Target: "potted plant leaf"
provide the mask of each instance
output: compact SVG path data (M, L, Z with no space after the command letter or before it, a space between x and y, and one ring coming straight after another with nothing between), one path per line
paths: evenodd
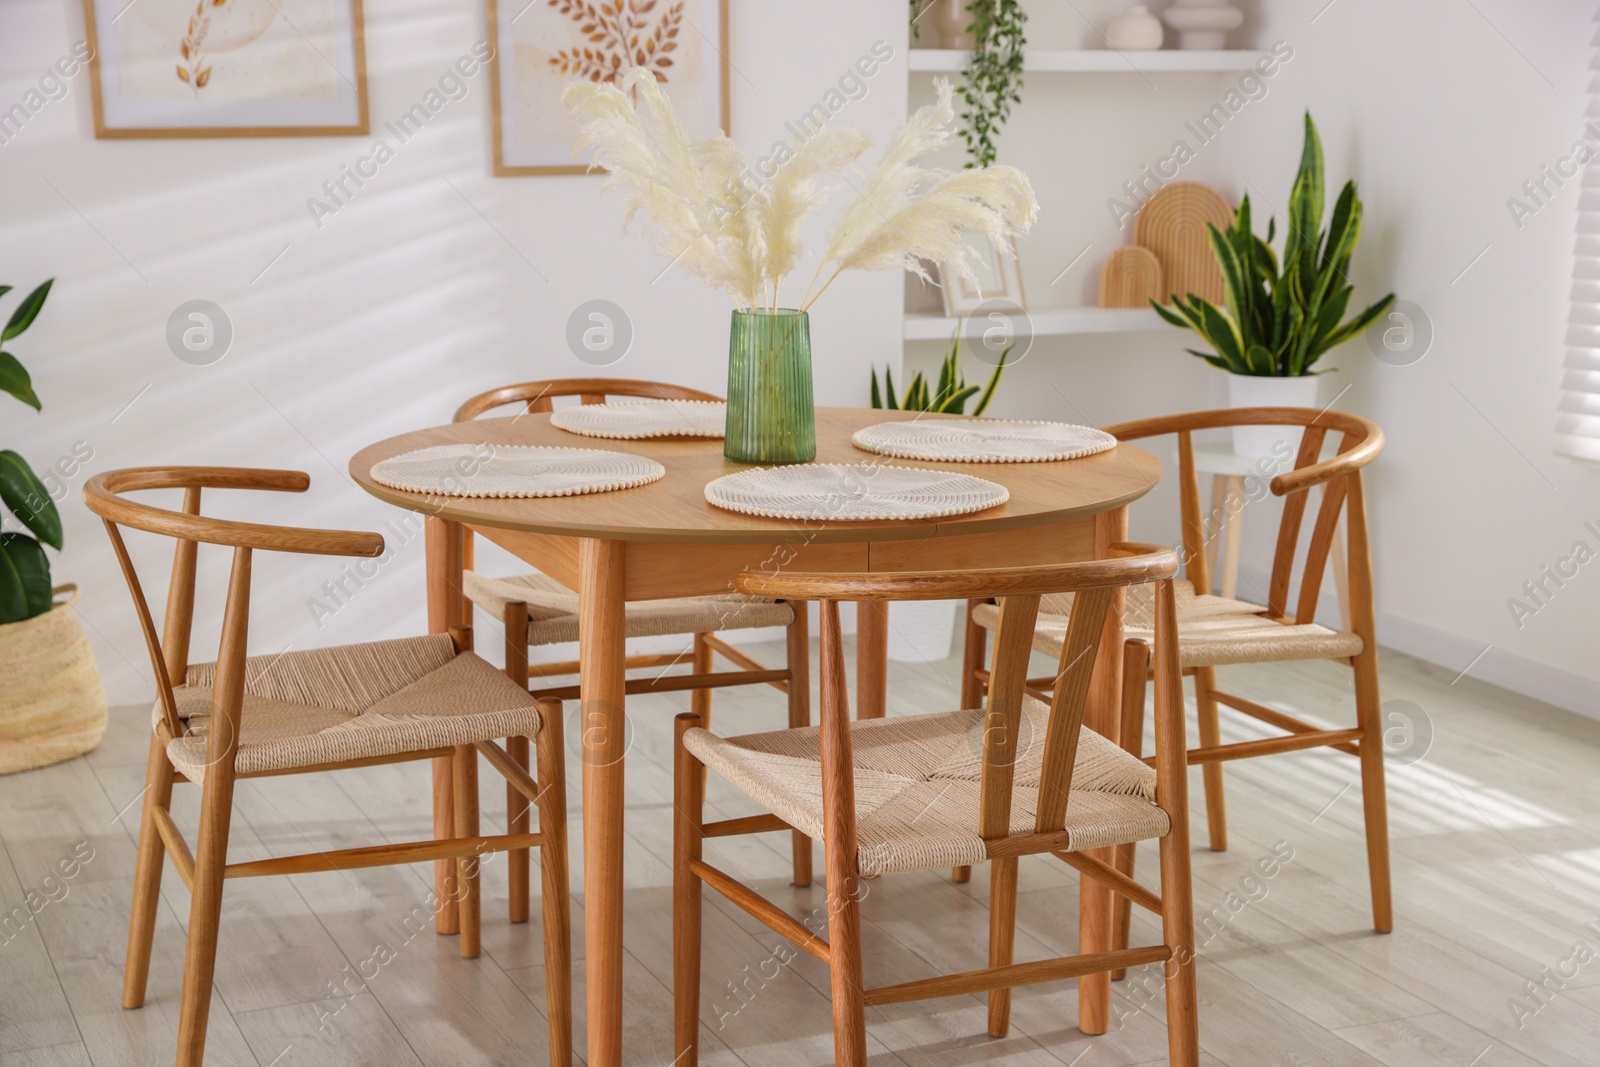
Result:
M891 372L886 366L884 387L881 391L875 369L871 373L871 408L965 415L967 403L976 395L977 403L972 415L981 416L991 402L1013 347L1004 348L986 385L968 385L959 369L960 333L959 323L941 365L937 386L931 392L923 375L919 371L908 385L903 396L897 396ZM889 607L888 656L902 662L938 661L949 654L961 603L956 600L895 601Z
M106 725L106 699L88 642L71 604L77 592L74 586L53 587L46 546L59 550L63 543L61 519L46 487L23 458L14 451L0 450L0 520L8 513L23 530L0 530L0 774L20 771L70 758L96 747ZM0 335L0 390L37 410L42 408L25 367L3 347L30 328L43 306L54 280L36 287L13 312ZM0 298L13 287L0 284Z
M981 391L973 416L981 416L991 401L1013 347L1009 345L1002 353L986 386L968 385L959 370L960 330L959 324L941 367L937 388L930 394L924 377L920 371L913 377L902 398L897 397L891 370L886 367L884 389L881 393L875 369L871 371L870 406L874 409L882 409L964 414L967 402Z
M1270 220L1265 240L1253 233L1249 196L1244 197L1227 231L1208 224L1209 239L1224 279L1225 307L1219 307L1196 295L1173 295L1171 308L1150 302L1163 320L1199 334L1212 347L1212 352L1188 351L1228 373L1230 402L1235 407L1274 406L1312 407L1317 405L1317 362L1326 352L1358 335L1384 314L1395 298L1392 293L1345 320L1354 290L1349 280L1350 261L1359 238L1363 208L1353 180L1345 183L1325 228L1323 219L1325 196L1323 151L1317 129L1308 111L1302 157L1289 201L1288 226L1281 263L1270 244L1275 236L1275 220ZM1283 434L1279 427L1234 427L1235 452L1257 457L1269 451Z

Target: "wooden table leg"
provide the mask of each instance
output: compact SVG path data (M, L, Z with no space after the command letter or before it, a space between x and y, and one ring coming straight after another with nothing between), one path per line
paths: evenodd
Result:
M579 559L581 724L583 788L583 840L586 940L587 1041L589 1067L618 1067L622 1064L623 928L624 759L629 741L625 707L624 555L619 542L588 539L580 543Z
M1104 636L1098 654L1085 713L1085 725L1115 743L1120 743L1123 619L1125 594L1119 591L1107 616ZM1114 917L1114 894L1103 884L1087 876L1080 876L1080 953L1109 952L1113 943ZM1079 978L1079 1028L1086 1034L1104 1034L1109 1028L1111 974L1105 971ZM1095 525L1095 557L1104 559L1112 542L1127 540L1128 518L1126 506L1097 515ZM1115 849L1098 849L1088 854L1108 864L1115 864Z
M886 709L888 613L888 602L857 602L857 680L856 717L860 720L885 717Z
M425 520L425 545L428 628L430 633L442 633L464 625L466 618L462 593L464 561L464 531L459 523L431 516ZM433 759L433 826L435 840L455 837L453 756ZM435 860L436 931L440 934L456 934L460 930L454 859Z

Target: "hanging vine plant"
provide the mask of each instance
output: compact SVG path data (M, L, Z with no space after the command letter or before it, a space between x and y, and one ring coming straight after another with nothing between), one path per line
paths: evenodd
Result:
M1023 51L1026 41L1024 29L1027 17L1018 0L971 0L962 8L971 18L967 36L971 36L971 49L959 92L966 107L961 114L961 132L969 153L968 167L984 167L995 163L997 153L995 142L1010 115L1012 104L1020 102L1023 79ZM920 37L918 19L932 4L961 2L958 0L909 0L913 34Z
M967 107L962 113L962 134L967 144L970 167L987 167L996 160L995 140L1009 117L1012 104L1020 102L1023 77L1024 28L1027 17L1018 0L974 0L966 8L973 16L972 33L974 44L965 72L965 83L960 90Z

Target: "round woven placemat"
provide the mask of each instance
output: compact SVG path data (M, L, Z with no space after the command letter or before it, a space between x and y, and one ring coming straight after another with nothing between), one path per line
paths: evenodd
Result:
M659 480L666 474L663 465L642 456L601 450L496 444L451 444L420 449L378 462L370 471L374 480L388 487L411 492L474 498L523 498L564 496L603 492L639 486Z
M575 434L609 439L638 439L671 436L683 436L721 439L725 434L726 404L722 402L681 400L643 400L631 402L582 405L556 410L551 417L551 425Z
M1097 429L1061 423L990 420L931 419L877 424L858 430L852 437L852 444L866 451L902 458L949 462L1041 462L1081 458L1115 448L1117 443L1113 436Z
M1010 494L1004 486L967 475L948 472L867 463L863 464L812 464L752 469L716 479L705 486L705 497L711 505L746 514L774 518L832 521L908 520L937 518L972 513L1005 503Z

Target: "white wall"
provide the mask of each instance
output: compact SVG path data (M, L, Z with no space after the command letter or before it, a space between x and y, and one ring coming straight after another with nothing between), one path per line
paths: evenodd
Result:
M462 395L504 380L581 372L562 340L569 309L596 295L616 300L632 314L640 339L616 373L721 388L726 306L696 282L670 271L619 232L614 207L595 201L596 178L487 179L485 86L449 109L352 205L316 232L303 204L363 140L99 143L91 139L84 79L0 151L0 246L8 282L60 277L50 308L21 346L47 405L42 418L13 409L4 438L44 468L82 439L95 449L90 470L146 462L278 463L312 471L319 484L278 518L376 528L389 513L343 481L344 460L367 440L442 420ZM1368 211L1355 271L1359 298L1393 290L1427 310L1437 340L1414 367L1384 366L1359 342L1328 357L1340 406L1376 418L1390 443L1370 479L1383 640L1459 671L1487 647L1470 672L1590 713L1600 704L1600 562L1585 569L1519 630L1506 603L1600 521L1600 474L1551 453L1577 191L1571 183L1518 229L1505 202L1581 136L1594 30L1593 4L1345 0L1330 5L1253 0L1247 41L1288 40L1295 55L1182 174L1281 208L1298 157L1301 111L1312 108L1323 131L1331 182L1357 177ZM1028 296L1037 306L1092 302L1098 261L1123 239L1104 203L1236 81L1227 75L1031 77L1001 155L1031 173L1043 202L1038 232L1022 248ZM734 133L757 154L877 38L905 47L900 0L791 4L734 0ZM1159 334L1043 339L1004 384L995 413L1103 422L1221 403L1221 379L1182 352L1184 337ZM275 561L258 597L258 648L410 632L420 627L420 544L414 544L319 633L303 604L337 568L327 562ZM406 107L484 32L477 5L401 0L368 5L374 124ZM860 403L866 364L897 360L901 280L884 275L841 282L815 316L819 400ZM66 506L69 546L57 572L88 587L82 606L115 698L132 698L149 672L105 543L74 496ZM76 3L14 0L0 6L0 107L10 104L80 35ZM239 330L234 352L210 369L179 364L161 339L167 313L194 296L223 304ZM1092 46L1098 38L1077 12L1100 20L1117 1L1032 6L1036 47ZM886 70L843 118L882 138L905 115L905 80ZM1136 527L1153 536L1176 537L1169 485L1137 508ZM1256 558L1268 553L1266 509L1250 518ZM938 346L916 345L907 362L931 364ZM928 79L917 76L912 102L927 98ZM1091 253L1056 280L1085 244Z
M1300 151L1302 111L1312 109L1323 135L1331 200L1346 177L1357 179L1367 211L1355 265L1358 302L1390 290L1425 309L1436 339L1415 366L1386 366L1360 340L1328 355L1324 397L1380 423L1388 448L1369 476L1381 639L1439 664L1600 717L1600 561L1585 567L1519 627L1507 603L1534 579L1583 541L1600 552L1600 485L1600 469L1557 457L1552 450L1571 274L1577 186L1571 181L1518 227L1505 202L1581 138L1592 64L1595 4L1582 0L1547 3L1345 0L1329 5L1256 0L1241 40L1260 47L1286 40L1294 55L1180 173L1237 197L1249 191L1260 227L1283 210ZM1034 306L1093 302L1098 264L1126 236L1111 223L1104 201L1143 164L1168 154L1175 139L1199 145L1184 125L1220 101L1238 75L1034 75L1002 145L1002 159L1024 167L1040 190L1041 222L1021 251L1027 295ZM1002 413L1107 422L1224 403L1222 378L1181 353L1183 335L1136 334L1041 339L999 393ZM1098 35L1073 8L1035 5L1029 40L1037 47L1098 47ZM1245 582L1265 588L1278 508L1269 504L1248 509ZM1176 541L1174 489L1166 483L1135 509L1135 530ZM914 366L930 366L939 346L918 344L907 356ZM1093 20L1121 8L1109 1L1075 7ZM1088 244L1092 251L1053 286L1052 279Z
M1535 4L1488 0L1466 7L1440 0L1395 5L1369 0L1341 0L1313 23L1319 6L1263 4L1262 35L1292 41L1298 56L1258 114L1240 155L1242 172L1276 204L1286 195L1301 109L1312 108L1323 134L1331 181L1355 177L1367 206L1366 223L1355 272L1358 294L1390 290L1424 308L1436 334L1431 352L1411 367L1386 366L1358 342L1331 356L1349 387L1339 406L1373 417L1386 431L1389 448L1372 473L1371 509L1379 586L1380 636L1457 672L1484 653L1469 674L1600 716L1600 563L1584 568L1519 627L1507 603L1581 540L1600 550L1600 539L1583 524L1600 525L1600 471L1552 453L1572 264L1578 185L1570 181L1519 227L1506 202L1582 137L1593 65L1596 4L1582 0Z
M347 458L363 444L413 428L439 424L472 392L511 381L590 374L565 344L567 315L582 301L606 297L625 308L636 330L630 355L603 374L668 380L723 391L729 303L620 233L620 211L598 197L599 177L489 178L487 74L480 74L344 208L317 229L305 202L368 147L372 138L133 141L93 140L86 73L78 75L65 99L46 105L0 152L0 256L5 280L21 288L54 275L58 282L42 317L14 347L31 369L45 409L39 417L6 399L3 439L43 472L81 440L94 453L62 502L67 542L55 574L85 587L80 606L114 702L145 698L151 672L103 531L77 498L84 477L112 467L161 463L267 464L310 471L314 487L306 497L255 502L218 493L211 505L222 513L322 526L376 529L397 513L354 487L344 475ZM787 122L810 108L878 40L888 41L897 56L835 120L865 128L880 144L905 118L905 21L901 6L834 0L803 5L737 0L731 17L732 130L751 156L765 155ZM261 651L422 632L422 548L419 537L319 630L306 604L339 570L338 560L280 557L259 560L252 646ZM459 56L485 37L482 5L454 0L383 0L365 5L373 131L414 103ZM853 403L863 394L866 363L898 357L902 279L882 273L842 279L813 310L818 402ZM0 108L19 100L83 34L79 4L62 0L8 0L0 6ZM192 367L174 358L164 340L168 314L195 297L220 304L235 325L233 349L215 366ZM158 612L168 560L149 543L138 553ZM214 551L201 581L213 619L226 561ZM201 632L195 651L214 646L215 630Z

